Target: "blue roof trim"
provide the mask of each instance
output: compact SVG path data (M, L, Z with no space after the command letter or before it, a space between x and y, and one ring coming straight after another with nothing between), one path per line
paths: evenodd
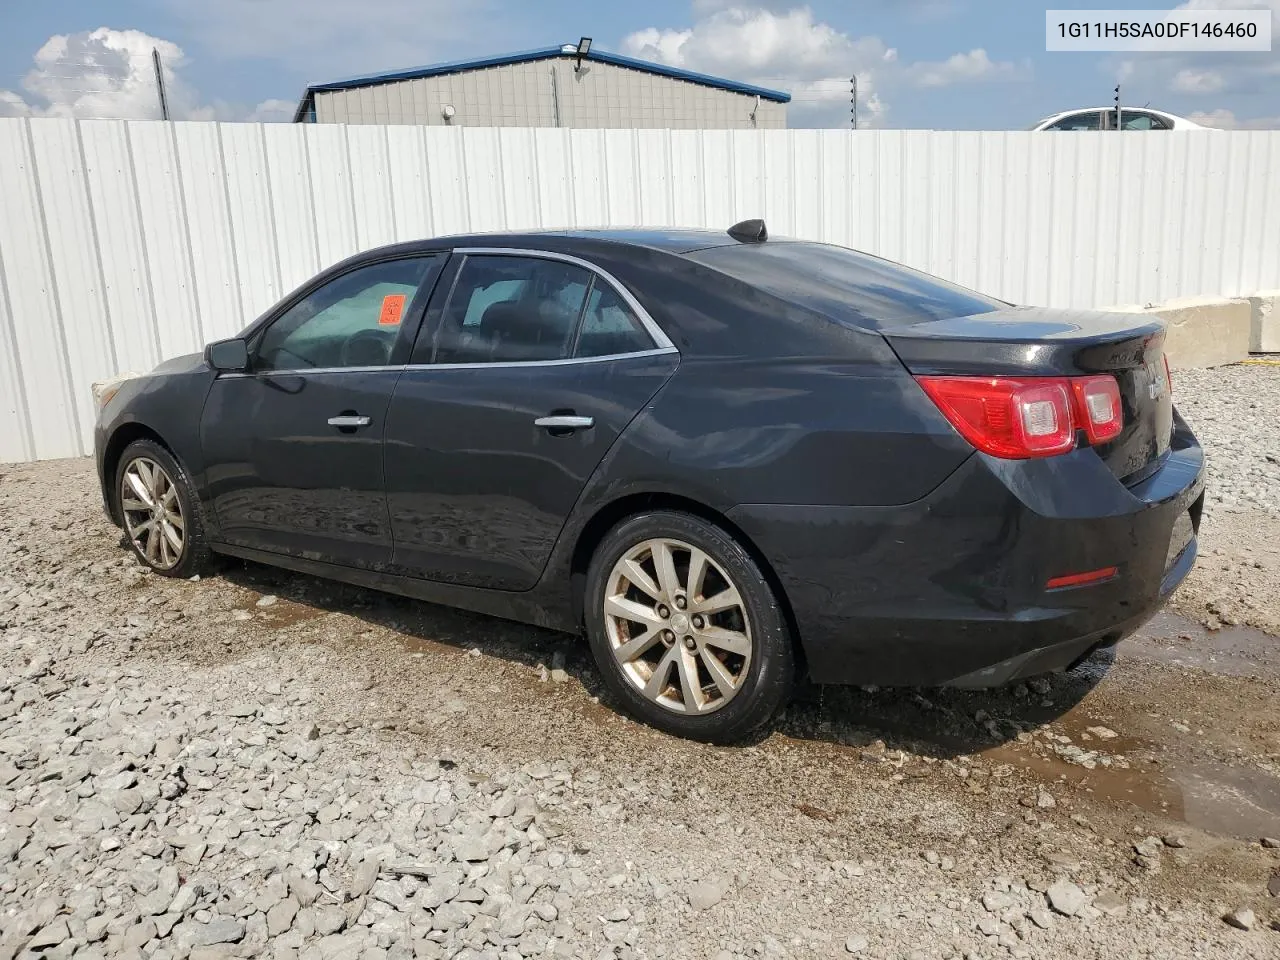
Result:
M456 73L472 70L561 57L576 58L576 53L567 53L562 45L490 57L436 64L309 85L295 114L295 123L301 121L312 107L315 92L341 90ZM788 93L592 49L585 59L687 81L782 103L789 103L792 97Z

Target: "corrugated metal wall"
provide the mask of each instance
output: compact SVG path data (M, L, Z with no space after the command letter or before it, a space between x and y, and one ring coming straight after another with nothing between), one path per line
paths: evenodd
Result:
M455 232L574 225L668 224L722 228L749 216L765 216L772 233L836 242L880 254L1013 301L1058 306L1098 306L1204 294L1243 294L1280 286L1280 132L1061 134L900 131L691 131L273 125L2 119L0 123L0 462L89 453L94 415L89 384L115 372L143 369L236 331L311 274L353 252L392 241Z

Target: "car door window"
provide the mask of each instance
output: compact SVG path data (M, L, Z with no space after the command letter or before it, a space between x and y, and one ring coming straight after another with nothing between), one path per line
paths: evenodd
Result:
M1050 125L1046 130L1063 131L1091 131L1101 129L1100 114L1097 110L1079 113L1071 114Z
M584 268L552 259L499 255L468 255L459 271L437 329L433 362L440 364L543 361L569 358L593 273Z
M333 279L298 301L268 326L257 347L253 368L258 371L302 371L319 368L346 368L388 365L401 323L429 272L440 264L437 256L393 260L364 266Z
M1151 114L1141 112L1122 110L1121 119L1121 130L1164 130L1169 129L1169 125L1162 119Z
M643 324L612 285L598 277L594 281L585 309L574 355L581 358L606 356L630 353L653 349L655 344Z

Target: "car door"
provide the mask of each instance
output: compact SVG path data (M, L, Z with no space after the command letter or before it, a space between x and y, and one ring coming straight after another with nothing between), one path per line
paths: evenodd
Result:
M384 567L391 561L392 541L386 506L381 448L387 406L410 349L412 333L445 257L439 255L403 257L363 264L324 281L283 308L250 342L251 367L247 373L222 373L214 382L202 413L201 436L220 535L227 543L326 562L366 567Z
M420 578L506 590L525 590L537 583L557 538L582 489L615 440L673 372L679 359L673 345L629 293L608 275L575 258L534 250L458 250L433 300L408 367L398 384L388 412L384 454L396 570Z

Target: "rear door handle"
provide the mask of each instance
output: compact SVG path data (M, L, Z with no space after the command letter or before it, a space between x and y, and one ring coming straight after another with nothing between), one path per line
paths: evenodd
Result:
M535 426L554 431L571 431L579 429L588 429L594 427L594 419L588 416L566 415L553 415L538 418L534 422Z
M372 420L369 416L357 415L341 415L328 418L328 425L342 429L353 429L368 426Z

